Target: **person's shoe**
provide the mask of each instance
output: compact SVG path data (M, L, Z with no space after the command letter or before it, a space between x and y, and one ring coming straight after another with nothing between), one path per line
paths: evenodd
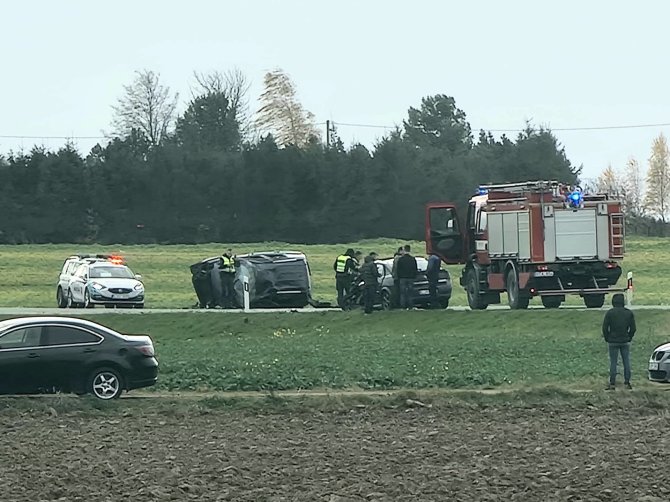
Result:
M631 386L630 382L625 382L625 384L624 385L626 389L631 390L632 390L632 384Z
M615 390L615 385L610 383L611 384L608 384L605 390L611 391Z

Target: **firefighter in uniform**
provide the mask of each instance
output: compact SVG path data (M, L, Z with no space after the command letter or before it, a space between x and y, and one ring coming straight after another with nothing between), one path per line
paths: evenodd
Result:
M334 263L333 268L335 272L337 295L337 304L341 309L343 305L343 299L348 293L351 287L352 277L356 267L354 259L354 250L349 247L345 253L337 257Z
M234 308L234 290L235 268L234 257L233 259L232 249L228 249L221 257L220 273L221 277L222 295L223 303L222 307L228 309Z

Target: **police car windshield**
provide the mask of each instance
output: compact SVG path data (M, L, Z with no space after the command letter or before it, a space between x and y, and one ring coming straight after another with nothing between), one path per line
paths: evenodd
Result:
M113 266L100 266L96 267L91 267L90 272L90 278L133 278L134 274L127 267Z

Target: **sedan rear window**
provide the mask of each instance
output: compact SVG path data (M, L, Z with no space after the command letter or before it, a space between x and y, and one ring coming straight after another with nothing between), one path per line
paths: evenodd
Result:
M50 346L59 345L66 345L88 343L95 343L99 342L101 338L89 332L72 327L62 326L50 326L47 328L46 339L44 345Z

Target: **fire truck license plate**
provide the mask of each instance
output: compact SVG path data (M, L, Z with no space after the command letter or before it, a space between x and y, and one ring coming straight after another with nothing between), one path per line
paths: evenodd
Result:
M552 277L554 274L554 272L552 271L537 271L534 273L534 277Z
M654 371L659 369L659 363L657 362L650 362L649 365L649 370L650 370Z

